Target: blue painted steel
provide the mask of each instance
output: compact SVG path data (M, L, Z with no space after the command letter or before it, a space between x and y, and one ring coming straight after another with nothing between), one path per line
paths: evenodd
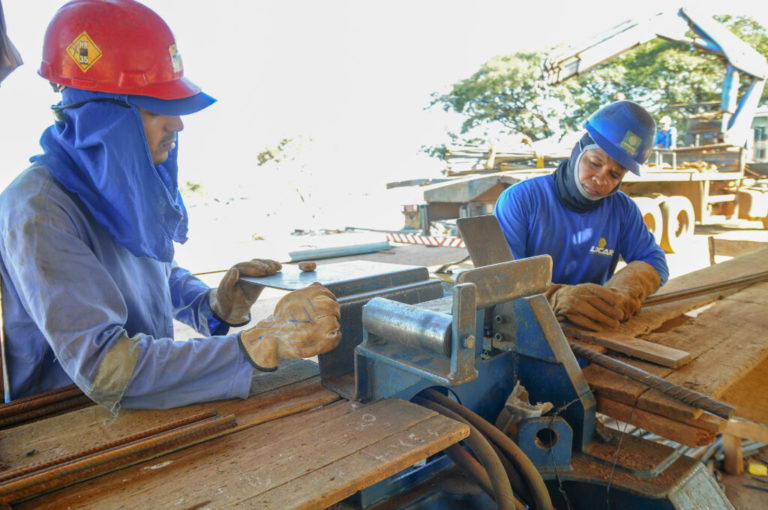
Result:
M363 313L363 342L355 349L356 398L365 401L387 398L406 390L414 385L420 379L435 385L450 387L467 383L477 377L478 373L475 367L475 353L477 348L475 339L476 323L474 284L463 284L453 287L453 318L451 338L451 358L445 358L427 350L376 336L365 328L365 306ZM380 298L376 303L386 303L386 299ZM378 315L371 318L378 320Z
M420 347L419 340L408 345L369 333L363 323L363 341L354 351L356 398L362 400L397 398L409 400L426 388L437 388L491 423L495 422L516 382L523 384L528 391L531 402L551 402L556 408L547 415L518 423L517 442L546 479L557 508L568 506L559 489L563 487L573 508L682 509L688 503L705 501L685 490L706 486L692 459L677 460L658 476L640 478L632 475L621 465L606 464L606 460L580 453L595 440L595 403L578 365L546 300L540 295L475 310L473 283L452 288L451 356L447 357ZM393 477L361 491L358 497L362 507L367 508L440 474L450 461L440 454ZM441 508L445 503L440 495L430 492L407 508ZM730 508L718 489L707 486L705 492L709 500L719 502L714 508ZM447 313L448 299L424 305L424 309ZM610 493L606 495L606 482L609 471L614 467L619 475L612 482ZM483 339L488 331L503 333L503 341Z
M540 417L522 421L517 426L517 438L516 442L541 473L554 472L563 472L571 470L571 451L573 440L573 434L572 430L566 421L560 417Z
M442 286L440 282L433 280L426 280L399 286L380 289L365 293L339 297L338 300L341 306L341 316L340 320L341 340L335 349L318 356L321 379L324 386L349 399L355 399L354 368L354 350L363 338L362 313L362 307L373 297L385 297L394 301L406 303L414 303L436 299L443 295Z
M383 501L394 495L426 482L439 472L453 465L452 461L446 456L442 454L438 454L425 460L419 464L415 465L360 491L359 496L359 503L362 508L367 508L375 504Z
M531 306L531 297L513 302L516 331L512 350L519 355L519 365L517 371L520 382L529 392L531 402L550 402L555 406L554 414L564 417L572 429L574 438L573 449L581 451L591 442L594 432L595 401L584 381L571 378L564 366L565 359L560 359L554 353L541 323ZM558 356L569 356L575 360L564 338L553 338L552 342L560 342L567 352L561 352ZM552 314L551 321L557 321ZM576 371L578 366L574 363Z

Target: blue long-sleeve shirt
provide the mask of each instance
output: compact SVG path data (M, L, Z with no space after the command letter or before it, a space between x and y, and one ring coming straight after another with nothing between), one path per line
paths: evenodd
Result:
M0 269L5 340L5 357L10 385L5 394L14 399L74 383L95 400L109 408L168 408L199 402L247 396L253 368L238 345L237 334L210 336L208 294L210 288L181 267L150 258L136 256L115 241L84 207L77 197L63 189L41 165L28 168L0 196ZM173 341L173 318L194 328L204 336L186 341Z
M648 230L637 207L629 197L620 191L604 198L599 206L591 211L577 212L566 207L557 196L555 180L551 174L526 180L515 184L501 194L495 206L495 214L515 258L521 258L544 254L550 255L553 260L552 282L564 284L576 284L589 282L603 284L612 276L620 257L628 263L638 259L653 266L659 274L662 286L668 280L668 268L663 250L659 247Z

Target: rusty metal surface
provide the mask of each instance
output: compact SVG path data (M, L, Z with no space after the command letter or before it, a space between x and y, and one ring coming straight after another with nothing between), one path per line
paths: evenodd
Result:
M94 404L91 400L83 394L81 390L74 385L70 385L33 396L20 399L0 405L0 428L21 424L41 417L53 415L65 410L74 410Z

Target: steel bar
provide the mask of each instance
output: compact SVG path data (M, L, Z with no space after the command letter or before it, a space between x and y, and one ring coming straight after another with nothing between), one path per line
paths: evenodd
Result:
M68 462L60 464L23 476L8 481L0 485L0 502L7 503L21 500L32 496L91 478L159 455L199 441L203 438L213 436L222 431L236 427L235 415L226 416L211 418L152 436Z
M94 402L84 395L80 394L71 398L55 401L41 407L32 407L28 410L22 412L20 408L16 413L0 417L0 428L3 428L28 422L38 418L49 416L67 410L74 410L95 404Z
M451 339L453 318L449 315L423 309L416 306L398 302L383 298L373 298L363 307L362 318L363 324L368 333L388 341L397 341L403 344L421 348L447 357L451 356Z
M201 421L218 416L216 412L212 410L190 416L184 419L175 421L140 433L129 436L66 456L57 458L48 462L35 464L0 475L0 482L2 482L23 476L30 473L82 458L142 439L157 435L193 423Z
M13 401L0 405L0 419L5 417L35 409L64 400L83 395L82 391L74 385L68 386Z
M743 486L746 487L755 489L763 491L768 491L768 487L749 483L744 483Z
M695 408L704 410L722 418L729 419L734 415L735 408L725 403L712 398L704 394L676 384L637 368L633 366L579 345L571 344L571 348L576 355L619 374L626 376L659 391L672 398Z
M755 283L768 280L768 271L766 271L747 276L716 283L668 293L648 297L643 303L643 307L654 306L712 293L737 287L745 287Z

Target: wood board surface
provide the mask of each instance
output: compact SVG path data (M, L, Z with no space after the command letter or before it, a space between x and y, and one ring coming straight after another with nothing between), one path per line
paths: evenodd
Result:
M354 402L342 401L268 422L42 496L23 504L17 508L48 508L91 507L103 509L122 508L128 499L134 508L300 508L324 508L461 440L469 434L468 426L444 417L428 409L402 400L392 399L365 405Z
M690 353L693 359L682 367L670 368L617 355L616 358L680 385L717 398L729 396L728 390L739 385L750 387L753 371L768 359L768 294L768 283L758 283L748 287L644 309L636 318L623 324L619 334L640 335L647 341ZM691 425L702 417L703 411L681 403L657 391L601 367L591 365L585 368L584 373L598 400L598 406L604 409L619 409L615 404L628 406L620 409L623 418L629 417L627 409L635 409ZM768 270L768 250L760 250L671 280L659 293L671 292L719 282ZM737 416L755 416L750 400L730 395L731 401L737 405ZM708 303L709 307L692 317L666 328L661 326L687 312ZM633 420L639 426L643 426L642 413L634 413Z
M235 414L239 427L252 425L336 401L340 396L321 385L316 363L305 360L295 360L265 377L259 393L247 399L236 399L199 404L168 410L121 410L116 417L101 406L93 406L28 424L0 431L0 458L9 470L25 469L111 443L126 437L168 425L211 410L221 415ZM260 381L256 381L253 386L258 386Z

